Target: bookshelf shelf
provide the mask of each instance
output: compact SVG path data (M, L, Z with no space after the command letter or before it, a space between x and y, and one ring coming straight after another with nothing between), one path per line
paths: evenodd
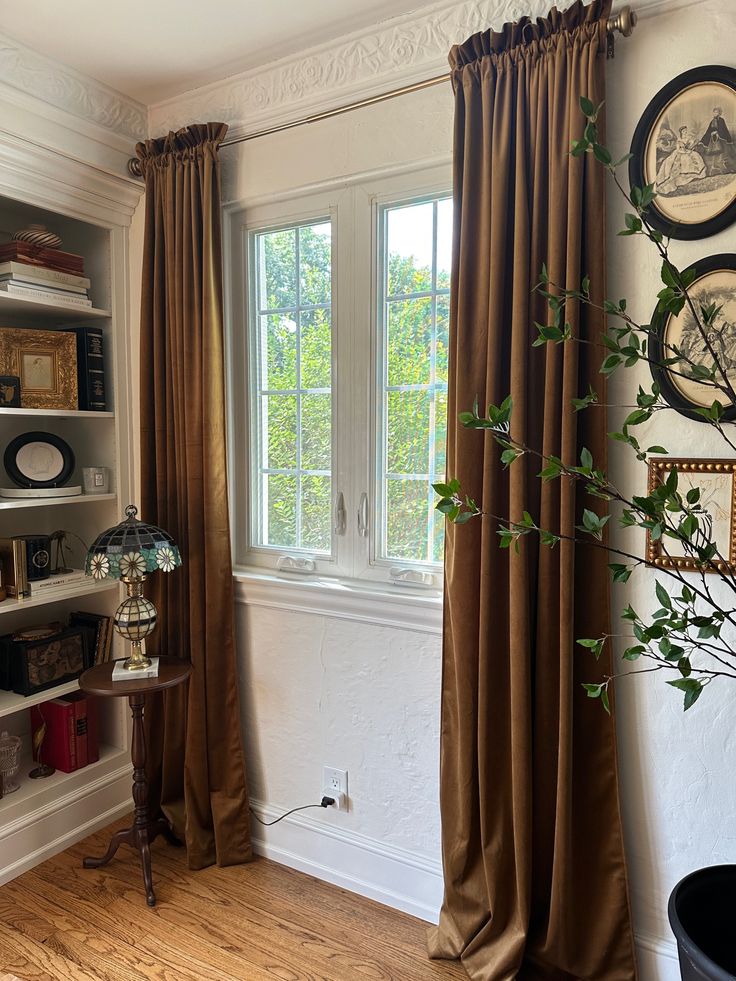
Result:
M64 498L45 498L9 499L0 497L0 511L9 510L23 510L31 508L90 503L104 501L108 502L117 500L117 494L83 494Z
M0 825L6 826L15 820L22 819L26 812L78 790L91 780L115 769L130 767L129 749L105 744L100 745L100 760L67 774L58 770L49 777L34 780L28 779L28 774L34 765L30 745L24 745L21 751L20 788L0 799Z
M19 695L13 692L0 691L0 718L11 715L17 712L53 698L57 698L68 693L78 690L79 686L78 679L71 681L29 696Z
M22 600L8 599L0 602L0 615L22 611L35 607L43 606L67 600L91 595L120 588L120 583L113 580L99 582L91 579L82 583L54 589L52 596L43 595L38 597L29 597Z
M34 325L40 325L44 323L52 323L57 326L62 323L73 324L83 321L108 320L113 316L110 310L91 307L77 306L56 302L50 299L36 299L28 297L11 295L0 291L0 314L3 318L10 317L33 321Z
M12 416L48 418L93 419L114 419L116 414L112 411L70 410L52 409L8 408L0 408L0 419L4 416Z

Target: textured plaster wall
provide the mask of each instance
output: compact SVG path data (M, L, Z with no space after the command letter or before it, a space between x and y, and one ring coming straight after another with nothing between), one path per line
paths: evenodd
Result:
M736 748L733 720L734 683L714 684L685 716L681 710L681 697L657 675L626 680L617 686L623 807L636 927L643 938L669 938L665 903L673 885L685 874L703 865L736 861L736 782L733 777ZM718 0L702 0L694 5L641 21L632 40L617 44L615 61L609 64L609 142L617 156L627 151L635 125L651 97L672 77L692 67L710 64L734 65L733 39L736 28L736 5ZM612 193L609 212L609 295L629 298L634 316L648 323L660 286L658 261L644 243L616 237L625 208ZM662 444L675 456L713 457L728 455L706 427L672 412L658 414L648 425L642 445ZM736 229L732 228L710 239L672 243L672 257L681 267L713 253L736 251ZM634 575L626 589L614 589L614 612L630 601L639 612L656 609L652 601L654 574L647 569ZM612 472L628 491L636 493L646 490L646 471L624 451L612 454ZM631 373L619 374L612 388L612 402L631 403L634 389ZM659 978L679 978L674 963L661 961ZM644 546L638 535L628 535L627 544L639 553ZM650 381L645 369L639 375L643 385Z
M319 799L323 763L349 770L351 813L307 812L313 819L417 854L439 867L439 815L437 802L439 733L440 640L436 635L317 615L240 605L238 611L239 646L244 684L247 740L252 796L282 808ZM223 153L225 198L249 201L292 193L297 188L341 181L366 172L447 159L451 149L452 101L449 86L408 95L358 112L251 142Z

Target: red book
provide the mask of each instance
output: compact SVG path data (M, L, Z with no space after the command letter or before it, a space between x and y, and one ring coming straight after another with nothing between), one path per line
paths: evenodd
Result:
M41 749L41 757L43 761L63 772L72 772L78 768L75 732L75 710L73 704L59 698L31 707L31 722L32 732L36 732L45 722L46 732ZM34 750L34 760L38 763L38 753Z
M31 725L34 733L45 720L47 729L41 752L43 761L63 772L71 772L99 760L99 724L97 700L79 691L31 707ZM38 761L35 750L33 760Z

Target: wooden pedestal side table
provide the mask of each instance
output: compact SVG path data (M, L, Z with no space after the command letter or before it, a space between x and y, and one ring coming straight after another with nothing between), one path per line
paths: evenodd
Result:
M188 678L192 670L191 664L172 658L159 657L159 677L136 679L133 671L130 679L112 682L113 661L97 665L84 672L80 678L80 688L88 694L100 697L128 697L133 719L132 744L134 823L130 828L115 833L104 856L97 858L84 858L83 868L96 868L106 865L113 857L121 844L126 843L138 850L141 861L147 902L152 908L156 902L152 880L150 845L159 834L163 834L170 840L174 840L168 821L163 818L151 820L148 809L148 785L145 774L146 752L143 713L145 695L179 685Z

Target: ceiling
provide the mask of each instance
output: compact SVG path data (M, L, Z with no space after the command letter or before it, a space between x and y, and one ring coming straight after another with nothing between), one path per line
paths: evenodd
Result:
M185 0L102 0L35 0L31 3L4 3L0 31L27 46L98 80L148 105L198 86L262 64L426 5L428 0L236 0L207 0L198 4Z

